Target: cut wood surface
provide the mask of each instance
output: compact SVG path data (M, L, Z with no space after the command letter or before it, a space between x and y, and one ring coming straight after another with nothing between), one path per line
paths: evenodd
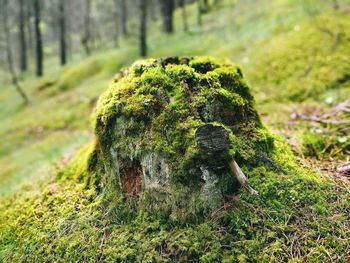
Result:
M229 135L225 128L221 126L216 126L212 124L206 124L204 125L199 127L196 131L195 136L197 143L198 148L202 150L205 150L211 152L216 152L223 151L229 148Z

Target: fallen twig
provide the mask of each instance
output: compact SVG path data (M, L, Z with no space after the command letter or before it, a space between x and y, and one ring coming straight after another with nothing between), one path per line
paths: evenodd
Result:
M345 165L347 166L338 167L337 170L338 172L343 174L350 175L350 165Z

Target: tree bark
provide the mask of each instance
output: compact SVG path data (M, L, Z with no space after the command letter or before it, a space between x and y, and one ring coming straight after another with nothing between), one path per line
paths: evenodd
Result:
M30 102L29 101L28 97L19 84L14 65L13 60L11 46L10 35L10 31L8 21L8 0L3 0L3 12L2 17L5 36L6 52L7 61L10 74L11 74L11 79L12 83L17 91L24 101L26 103Z
M161 1L161 5L163 20L163 28L164 32L169 33L167 34L173 33L174 29L173 24L173 20L174 4L174 0L159 0Z
M40 26L41 21L40 12L40 0L32 0L34 1L34 5L35 29L35 38L36 48L35 46L36 52L36 75L38 76L42 76L43 74L43 51L42 36Z
M20 68L22 72L25 72L27 69L27 47L26 43L25 26L25 19L24 4L24 0L19 0L19 50Z
M139 0L140 2L140 54L142 57L146 57L147 55L147 0Z
M65 7L65 0L59 0L59 7L58 5L59 13L59 22L58 20L59 28L59 41L60 59L60 63L61 65L65 65L66 63L66 34Z

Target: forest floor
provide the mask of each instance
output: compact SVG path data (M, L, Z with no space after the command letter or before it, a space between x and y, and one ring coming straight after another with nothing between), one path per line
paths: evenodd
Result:
M176 13L176 34L165 36L160 33L160 24L156 23L149 31L150 57L207 55L230 60L240 65L256 100L256 106L265 125L275 133L282 135L291 147L301 166L310 167L317 173L327 177L350 194L350 176L336 169L350 163L349 105L341 108L340 104L350 99L350 24L348 3L341 1L340 10L334 10L330 1L324 1L316 6L310 1L303 2L290 0L258 1L243 1L222 1L222 6L210 11L204 16L202 28L196 25L196 15L189 15L190 32L182 32L181 13ZM136 39L131 38L124 41L118 49L96 53L88 58L75 60L63 68L59 68L52 57L45 62L45 77L38 79L32 77L30 72L21 77L21 84L30 97L30 103L25 105L4 77L0 93L0 139L0 194L5 206L0 205L0 218L12 213L8 201L14 194L20 195L24 192L42 192L40 184L50 182L52 193L61 189L55 182L55 174L71 160L76 152L93 138L90 116L99 96L108 86L113 76L119 69L138 60ZM15 244L7 234L6 226L0 224L5 229L0 236L0 260L7 258ZM64 190L71 199L75 199L74 190L68 185ZM188 13L195 14L195 6L189 6ZM328 260L342 261L341 255Z

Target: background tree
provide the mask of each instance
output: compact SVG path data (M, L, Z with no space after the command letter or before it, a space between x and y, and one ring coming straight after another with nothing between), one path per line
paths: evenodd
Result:
M41 30L40 26L41 20L41 15L40 13L41 9L40 0L33 0L34 4L34 18L35 38L35 48L36 54L35 52L36 64L36 75L38 76L42 76L43 74L43 58L44 60L43 51L43 47Z
M186 0L179 0L179 5L181 8L182 17L183 27L184 31L188 31L188 24L186 8Z
M59 41L60 59L60 63L61 65L65 65L66 63L66 21L65 16L66 18L65 11L65 0L59 0L58 3L58 14L59 20L58 18L59 30Z
M25 27L26 15L24 9L25 11L25 6L24 0L20 0L18 1L19 9L19 19L18 17L19 23L18 22L19 28L18 27L19 36L19 62L21 71L23 72L27 70L27 49L26 40Z
M90 49L91 33L91 27L90 29L91 23L91 0L85 0L84 20L83 27L84 25L84 34L82 39L81 42L84 48L86 55L90 55L91 51Z
M173 14L175 6L174 0L160 0L162 14L163 20L163 28L164 32L169 33L173 33L174 29L173 24Z
M11 80L16 90L20 95L26 104L27 103L29 102L28 97L19 84L15 68L13 61L12 51L11 49L10 28L8 18L9 11L8 8L8 0L2 0L1 4L2 8L2 21L5 38L6 55L7 59L8 69L11 76Z
M118 15L119 20L118 25L119 30L118 31L120 36L126 36L127 34L127 18L128 14L127 11L127 7L126 0L114 0L117 2L118 10L119 10Z
M198 26L201 26L202 24L202 9L201 0L197 0L197 22Z
M139 0L140 2L139 7L140 5L140 54L142 57L146 57L147 55L147 0Z

